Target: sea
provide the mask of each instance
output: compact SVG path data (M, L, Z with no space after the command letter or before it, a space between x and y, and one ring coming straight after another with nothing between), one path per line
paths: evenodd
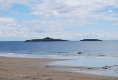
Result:
M105 41L63 41L41 42L32 42L16 41L1 41L0 44L0 56L9 57L15 57L32 58L72 58L89 57L118 57L118 40L111 40L107 41L107 40Z
M15 41L1 41L0 44L0 56L3 57L9 57L26 58L45 58L62 59L67 59L63 61L58 61L49 63L48 65L51 66L69 66L74 68L71 68L57 69L60 70L74 72L80 72L89 74L102 75L109 76L113 76L118 77L118 40L106 40L102 41L58 41L40 42L33 42ZM89 70L89 68L85 70L81 70L80 68L75 68L80 66L84 66L93 68L101 68L98 70ZM108 69L104 69L104 67L106 68Z

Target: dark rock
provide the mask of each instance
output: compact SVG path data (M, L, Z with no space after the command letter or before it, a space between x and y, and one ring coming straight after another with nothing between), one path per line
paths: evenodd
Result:
M78 54L82 54L82 52L78 52Z
M97 55L100 56L107 56L105 55Z
M93 69L91 68L86 68L89 69Z
M102 69L108 69L108 67L102 67Z

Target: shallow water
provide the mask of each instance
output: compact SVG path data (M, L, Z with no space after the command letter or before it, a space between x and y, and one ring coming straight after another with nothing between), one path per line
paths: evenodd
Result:
M48 64L51 66L59 66L72 67L70 68L65 68L63 69L63 68L61 69L67 71L72 72L78 72L92 74L101 75L110 76L114 76L118 77L118 58L78 58L80 59L71 60L59 61ZM86 69L82 69L81 67L86 67Z
M73 67L82 66L95 67L111 66L116 65L118 65L118 58L80 58L78 59L72 60L60 61L52 63L52 65L56 65L67 66L75 66Z

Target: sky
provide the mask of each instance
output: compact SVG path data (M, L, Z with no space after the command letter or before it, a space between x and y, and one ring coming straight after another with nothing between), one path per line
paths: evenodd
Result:
M48 37L63 39L74 40L79 40L87 38L92 38L106 40L118 40L118 0L0 0L0 41L23 41L27 39L34 39Z

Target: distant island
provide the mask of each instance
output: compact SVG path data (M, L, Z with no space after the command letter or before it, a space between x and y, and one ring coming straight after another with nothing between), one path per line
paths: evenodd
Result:
M101 41L103 40L95 39L84 39L82 40L79 41Z
M34 39L24 41L26 42L38 42L51 41L68 41L68 40L56 39L51 38L49 37L45 37L47 38L39 39Z

